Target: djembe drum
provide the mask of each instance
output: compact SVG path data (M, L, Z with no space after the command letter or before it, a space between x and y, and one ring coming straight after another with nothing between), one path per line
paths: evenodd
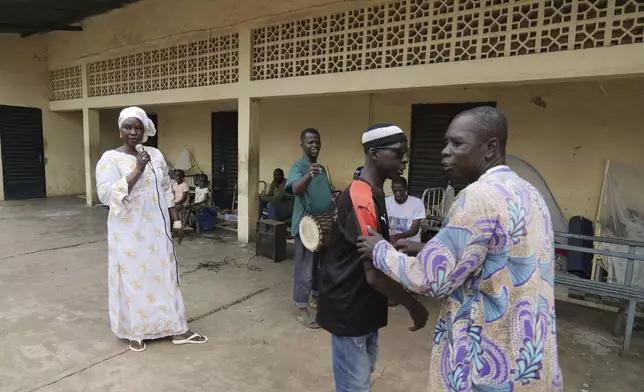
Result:
M331 229L335 214L335 212L324 213L304 216L301 221L299 227L299 235L302 243L305 248L312 252L316 252L327 246L330 238Z

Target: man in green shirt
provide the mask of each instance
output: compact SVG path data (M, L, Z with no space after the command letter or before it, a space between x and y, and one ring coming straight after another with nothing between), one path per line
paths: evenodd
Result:
M260 196L259 213L259 219L262 219L263 210L265 209L269 220L286 221L292 216L293 210L293 196L285 193L286 180L284 175L284 171L280 168L274 170L273 176L274 180L270 185L268 192L264 195Z
M318 273L320 260L324 257L323 252L310 252L303 245L299 236L299 227L302 217L307 214L316 214L333 211L334 208L330 184L326 170L317 162L321 146L321 139L320 134L317 130L310 128L304 130L301 134L301 147L304 155L290 168L285 193L295 195L291 233L295 239L294 303L297 309L297 321L309 328L319 328L308 309L309 297L311 297L312 308L317 306Z

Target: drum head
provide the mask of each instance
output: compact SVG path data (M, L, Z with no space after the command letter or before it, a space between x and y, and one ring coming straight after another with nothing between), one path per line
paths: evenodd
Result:
M321 244L322 240L320 230L318 225L314 218L310 216L304 216L300 222L299 231L300 239L305 248L310 251L314 252L318 250Z

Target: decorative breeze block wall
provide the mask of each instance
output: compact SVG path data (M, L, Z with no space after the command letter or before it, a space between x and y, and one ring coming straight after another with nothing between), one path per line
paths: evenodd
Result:
M513 56L621 45L644 42L644 0L402 0L338 13L268 26L253 31L252 80L261 80L355 71Z
M88 64L88 97L106 96L195 87L234 83L239 81L239 38L237 33L160 49L137 53L132 55L104 60Z
M50 71L51 90L50 99L52 101L65 100L83 98L82 81L82 69L80 65L57 70Z

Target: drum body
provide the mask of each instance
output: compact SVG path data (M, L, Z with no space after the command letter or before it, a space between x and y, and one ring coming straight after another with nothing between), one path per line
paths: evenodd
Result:
M304 216L301 221L299 227L299 233L300 239L305 248L312 252L316 252L328 245L332 224L334 219L335 211L326 213Z

